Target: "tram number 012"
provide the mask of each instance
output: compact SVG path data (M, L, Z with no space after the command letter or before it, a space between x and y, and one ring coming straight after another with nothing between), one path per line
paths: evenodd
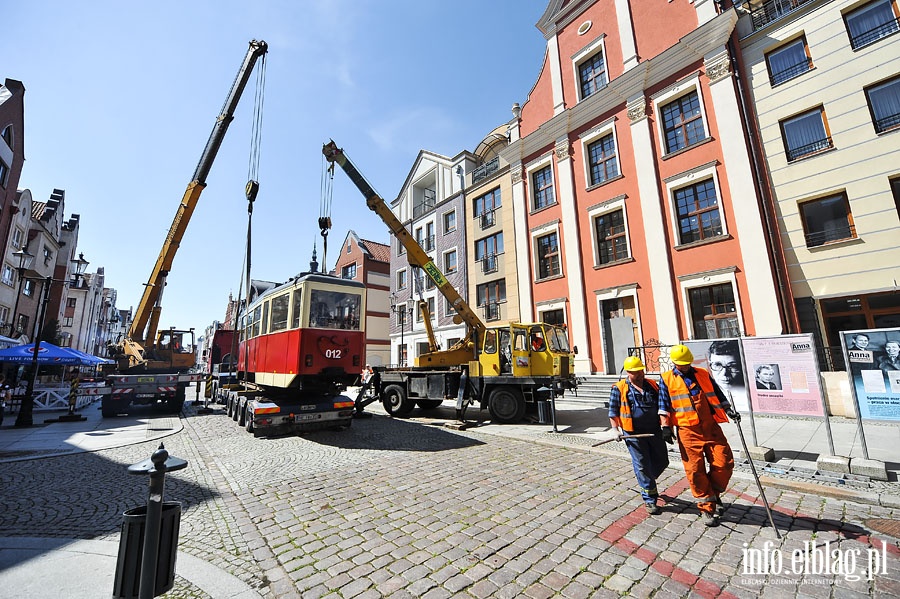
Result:
M325 352L325 357L329 359L340 359L342 356L342 349L327 349Z

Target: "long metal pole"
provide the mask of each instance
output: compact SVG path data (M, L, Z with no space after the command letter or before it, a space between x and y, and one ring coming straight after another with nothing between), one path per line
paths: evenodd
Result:
M772 513L763 488L752 459L750 457L749 463L761 497L763 501L768 517L770 523L778 539L782 538L774 522ZM750 454L739 422L735 422L738 431L744 454L749 457Z
M34 342L32 358L32 374L28 382L25 396L22 401L20 409L15 424L16 427L28 427L33 425L34 389L36 383L38 368L38 357L40 349L40 336L46 312L46 308L49 301L49 287L52 277L48 277L44 280L39 307L36 332L34 336Z
M152 599L155 595L155 584L158 558L166 468L166 461L169 455L161 443L159 448L150 456L154 467L150 472L149 493L148 498L139 588L139 599Z

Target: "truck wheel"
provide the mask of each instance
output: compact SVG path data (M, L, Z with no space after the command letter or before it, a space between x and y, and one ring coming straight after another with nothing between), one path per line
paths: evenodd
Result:
M240 410L237 419L238 426L242 427L246 425L246 407L244 410Z
M515 423L522 419L526 410L524 399L519 393L512 389L504 387L500 387L493 390L489 399L489 411L492 418L501 423Z
M440 399L419 399L415 401L419 407L424 410L432 410L438 408L444 401Z
M239 418L240 403L240 399L236 396L232 401L232 417L233 421L238 422Z
M246 423L245 426L245 430L250 433L254 433L254 424L252 416L246 416L245 419Z
M410 400L407 396L404 388L398 385L389 385L384 390L382 394L382 403L385 410L389 415L397 417L405 417L411 412L415 405L415 401Z
M226 413L228 418L233 418L233 406L232 402L230 398L227 398L225 402L226 406Z
M116 416L118 412L115 408L101 407L102 418L112 418Z

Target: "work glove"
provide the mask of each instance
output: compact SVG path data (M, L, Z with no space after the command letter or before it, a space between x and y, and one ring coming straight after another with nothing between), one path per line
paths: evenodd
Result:
M733 421L738 424L741 420L741 414L732 408L732 409L726 411L726 415Z
M667 427L662 427L662 438L667 444L674 445L674 436L672 427L665 426Z

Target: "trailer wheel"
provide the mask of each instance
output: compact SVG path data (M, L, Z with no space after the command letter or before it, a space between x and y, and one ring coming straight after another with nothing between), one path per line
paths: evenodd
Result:
M232 400L232 421L238 422L239 418L240 404L240 398L236 396Z
M245 409L239 411L239 412L237 416L237 420L238 426L242 427L246 425L246 407L245 405Z
M232 418L233 412L232 403L230 398L226 398L225 402L226 406L226 413L227 417Z
M444 401L440 399L419 399L415 401L419 407L424 410L432 410L438 408Z
M407 396L404 388L398 385L388 385L382 393L382 403L385 410L389 415L397 417L405 417L411 412L415 405L415 401L410 400Z
M525 401L521 394L510 388L506 387L498 387L491 392L489 400L489 411L492 418L501 423L515 423L521 420L525 414L526 408Z
M254 433L254 424L253 420L252 415L247 415L245 418L246 423L245 426L245 430L250 433Z

